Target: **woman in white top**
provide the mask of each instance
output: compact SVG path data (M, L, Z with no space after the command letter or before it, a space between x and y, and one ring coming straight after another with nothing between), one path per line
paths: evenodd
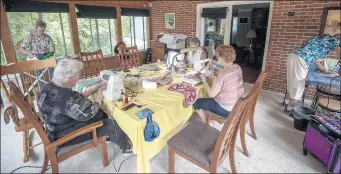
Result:
M190 65L188 66L193 67L194 62L202 60L205 60L207 57L207 55L205 51L203 50L205 49L202 49L200 50L188 52L187 57L186 55L187 65ZM189 42L189 46L191 47L195 47L200 46L200 42L198 38L196 37L192 38L191 38Z

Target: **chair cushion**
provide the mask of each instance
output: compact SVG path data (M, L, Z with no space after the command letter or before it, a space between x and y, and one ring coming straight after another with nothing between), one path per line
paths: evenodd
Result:
M328 94L337 95L341 95L341 89L339 88L335 88L335 87L330 89L330 93L329 90L329 86L331 85L326 85L325 87L325 84L318 83L316 89L320 91Z
M329 99L329 104L328 102L328 98L321 98L320 100L319 98L318 104L322 107L326 108L333 111L340 111L341 109L341 102L337 100L331 99Z
M200 121L195 121L183 129L177 134L168 141L168 145L173 148L182 153L202 164L208 167L210 165L216 142L218 138L220 132L216 129Z

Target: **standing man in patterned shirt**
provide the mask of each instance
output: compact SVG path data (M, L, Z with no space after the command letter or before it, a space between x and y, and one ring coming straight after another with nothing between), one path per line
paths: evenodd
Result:
M36 27L35 32L32 32L27 38L23 40L20 47L20 51L30 56L36 56L39 60L43 60L53 56L53 55L55 51L55 46L51 37L45 33L44 33L46 29L47 25L45 22L41 21L37 21L36 23Z
M55 50L55 46L51 37L45 33L44 33L46 29L47 25L45 22L41 21L37 21L36 23L36 27L35 31L30 34L26 39L24 39L20 46L20 51L25 54L26 54L31 57L36 56L39 60L43 60L48 58L54 55ZM50 77L52 80L54 70L55 69L51 68L49 70ZM38 76L41 74L41 70L37 71ZM44 84L42 82L40 84L41 90Z
M310 67L314 62L316 66L317 64L318 69L325 69L323 73L337 73L332 71L331 71L322 67L317 59L318 59L326 55L335 51L337 55L340 55L340 33L333 36L326 34L325 35L312 37L305 42L299 47L292 50L292 52L288 55L287 62L287 91L289 95L289 102L287 106L284 110L285 113L291 115L292 110L295 105L296 101L302 97L305 86L305 81Z

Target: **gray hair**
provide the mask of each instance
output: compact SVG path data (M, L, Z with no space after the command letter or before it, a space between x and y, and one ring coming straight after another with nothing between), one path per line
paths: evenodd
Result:
M190 46L195 46L193 45L197 46L200 46L200 40L196 37L192 37L194 38L190 38L189 43Z
M42 28L46 28L47 26L47 24L43 21L37 21L36 24L36 28L41 27Z
M54 71L53 80L55 82L63 84L67 83L69 80L69 78L74 76L78 73L80 73L83 68L83 63L80 61L76 59L75 59L66 58L59 60Z

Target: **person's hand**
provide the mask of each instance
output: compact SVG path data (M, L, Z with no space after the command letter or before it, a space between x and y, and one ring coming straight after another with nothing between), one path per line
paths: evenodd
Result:
M205 74L201 74L200 77L203 82L206 82L207 80Z
M100 82L100 86L99 89L100 87L103 91L106 90L108 83L107 81L102 81Z
M103 95L103 91L100 87L96 93L95 92L94 98L94 102L96 102L100 104L100 106L102 102L104 97Z

